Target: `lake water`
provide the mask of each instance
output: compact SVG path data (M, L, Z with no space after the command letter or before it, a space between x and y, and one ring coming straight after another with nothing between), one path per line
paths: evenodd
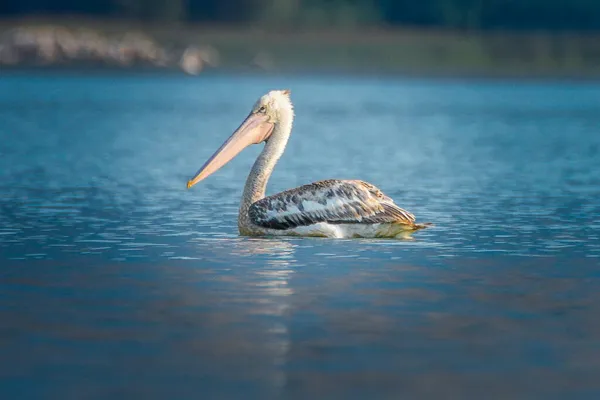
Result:
M436 81L319 76L274 77L206 75L196 78L153 75L81 75L20 73L0 77L0 399L203 398L402 398L429 397L516 398L598 398L600 391L600 84L587 83ZM260 95L273 88L290 88L297 116L290 143L269 184L268 194L327 178L363 179L374 184L423 221L432 221L436 227L415 233L414 240L250 239L237 236L237 211L243 183L261 146L253 146L221 170L188 192L184 184L240 122Z

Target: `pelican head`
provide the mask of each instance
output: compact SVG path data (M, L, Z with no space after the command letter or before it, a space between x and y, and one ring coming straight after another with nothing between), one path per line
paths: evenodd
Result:
M245 148L253 144L257 144L268 141L276 130L274 129L280 122L285 117L285 113L291 112L292 108L289 90L273 90L262 96L258 100L254 105L250 113L238 128L234 132L206 162L198 171L193 178L186 183L188 189L215 172L231 160Z

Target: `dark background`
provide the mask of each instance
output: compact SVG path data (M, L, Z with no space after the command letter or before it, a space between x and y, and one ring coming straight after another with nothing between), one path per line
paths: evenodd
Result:
M7 17L31 15L70 15L93 16L105 18L124 18L149 21L209 22L219 24L240 24L269 23L289 28L313 26L404 26L488 30L591 31L600 29L600 1L596 0L431 0L425 1L405 0L188 0L4 0L0 4L0 15Z

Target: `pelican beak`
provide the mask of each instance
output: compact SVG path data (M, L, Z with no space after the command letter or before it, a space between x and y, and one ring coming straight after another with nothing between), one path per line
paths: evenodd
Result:
M193 178L186 183L188 189L215 172L231 160L245 148L252 144L258 144L268 139L272 132L274 127L273 123L269 122L269 118L266 114L251 113L240 126L206 162L198 171Z

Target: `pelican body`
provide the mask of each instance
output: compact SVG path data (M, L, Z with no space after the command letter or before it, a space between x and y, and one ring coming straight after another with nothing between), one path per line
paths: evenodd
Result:
M262 96L254 105L248 116L238 128L206 162L187 184L188 189L218 170L251 144L266 143L254 164L246 181L239 211L238 222L239 234L246 236L303 236L341 238L401 238L428 225L415 223L414 215L396 205L393 200L372 184L359 180L344 180L334 179L319 181L265 197L267 182L277 162L285 150L292 128L294 113L289 90L273 90Z

